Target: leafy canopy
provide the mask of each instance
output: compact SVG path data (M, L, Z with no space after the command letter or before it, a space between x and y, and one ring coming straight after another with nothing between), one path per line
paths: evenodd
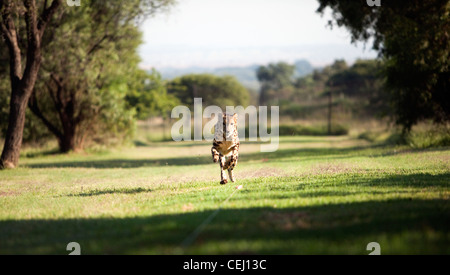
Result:
M404 127L407 132L413 125L424 119L431 119L438 123L450 122L450 74L449 70L450 58L449 54L450 50L450 2L446 0L413 0L409 1L397 0L382 1L381 7L369 7L365 1L333 0L318 0L320 4L318 12L323 13L326 8L331 8L333 19L330 25L345 26L351 34L352 42L373 40L373 47L385 61L386 88L389 92L389 100L393 109L396 122Z
M227 106L247 106L250 98L249 91L244 87L232 76L216 76L208 74L193 74L180 77L173 80L168 83L168 92L180 99L181 103L192 107L194 98L203 98L203 107L214 105L221 107L223 110Z

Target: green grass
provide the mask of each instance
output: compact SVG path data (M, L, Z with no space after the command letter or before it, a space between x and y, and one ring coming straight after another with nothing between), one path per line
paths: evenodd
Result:
M344 137L282 137L278 151L273 153L259 153L259 143L242 142L241 155L236 171L238 182L224 186L219 185L219 166L212 163L209 155L210 144L202 142L175 143L165 142L123 150L99 153L59 155L51 152L23 152L20 169L0 171L0 254L67 254L66 245L70 242L80 243L83 254L367 254L366 245L370 242L380 242L382 254L450 254L450 248L450 185L450 148L418 149L372 145L366 141ZM220 206L221 210L189 247L180 247L181 243ZM235 192L235 186L243 184L243 189Z

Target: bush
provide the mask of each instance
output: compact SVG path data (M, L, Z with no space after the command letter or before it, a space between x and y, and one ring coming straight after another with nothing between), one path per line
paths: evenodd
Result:
M424 148L437 147L450 146L450 130L445 128L436 128L426 131L419 131L411 132L407 137L407 144L414 148L419 148L423 149Z
M434 147L439 147L450 146L450 128L447 126L442 126L436 127L436 125L424 125L415 129L408 133L403 133L397 130L389 134L389 135L383 139L384 133L376 133L369 131L360 134L357 138L366 140L370 142L374 142L385 145L406 145L410 147L418 149L422 149Z
M282 136L325 136L329 135L327 125L310 126L296 125L279 125L279 135ZM349 133L349 129L342 125L332 125L330 135L333 136L346 135ZM249 134L249 128L248 125L245 129L246 133L247 138ZM268 131L270 134L271 130L269 127Z
M310 126L294 125L280 125L279 129L280 133L280 136L298 136L302 135L313 136L340 135L347 135L349 131L347 127L338 124L336 125L332 125L330 134L328 133L328 129L327 125Z
M404 145L408 144L408 141L406 136L400 133L396 132L392 134L384 141L384 144L391 145Z

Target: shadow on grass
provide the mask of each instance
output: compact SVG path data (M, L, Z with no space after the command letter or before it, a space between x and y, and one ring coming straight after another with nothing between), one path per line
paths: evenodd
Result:
M62 153L57 149L52 149L48 150L40 151L28 152L24 153L24 156L27 158L36 158L40 157L49 156L59 155Z
M32 168L94 168L98 169L121 168L130 168L149 167L174 166L185 166L207 164L212 163L211 157L202 156L204 157L190 157L172 158L150 159L118 159L98 160L76 161L65 161L50 163L46 163L28 164L27 167Z
M28 164L27 167L32 168L88 168L134 168L143 167L166 166L178 166L201 165L213 163L210 155L205 156L199 156L172 158L148 159L116 159L98 160L76 161L65 161L50 163L44 163ZM240 163L244 162L264 160L276 160L295 157L301 158L308 157L325 157L330 158L342 156L343 157L358 151L368 147L352 147L350 148L308 148L284 149L273 152L260 152L248 154L240 154L239 161Z
M0 220L0 254L68 254L66 247L69 242L78 242L81 246L81 254L133 254L137 253L160 254L184 253L189 254L368 254L365 247L369 242L376 241L380 243L383 254L406 254L410 253L431 254L445 254L449 252L449 228L450 216L448 200L394 200L322 205L318 206L279 209L267 207L263 208L222 209L192 245L183 250L177 250L181 242L215 210L145 217L75 219L55 220Z
M132 189L126 188L112 188L114 189L93 190L92 190L85 192L75 193L67 195L65 196L74 197L89 197L102 195L113 194L129 194L148 193L153 191L153 190L146 188L130 188Z
M136 140L133 142L136 147L175 147L179 148L186 147L186 148L199 146L199 147L203 146L208 147L212 146L212 142L206 141L201 141L197 142L193 141L183 142L175 142L171 139L162 141L148 142L140 140ZM280 144L319 143L334 142L338 142L337 138L341 138L343 136L317 136L300 139L296 136L283 136L278 142ZM259 145L270 144L270 142L255 141L251 141L247 139L241 139L240 142L241 146L250 145Z
M275 184L270 184L266 186L271 192L267 194L267 199L284 199L313 198L323 198L328 200L331 197L342 197L353 196L357 197L364 196L382 196L394 193L396 196L400 196L417 192L422 192L427 189L442 189L449 188L450 177L450 173L433 174L425 173L417 173L405 175L398 175L371 173L365 174L356 173L351 176L351 181L342 178L347 178L349 174L344 174L340 177L332 174L317 175L311 179L310 177L285 177ZM245 187L241 192L240 198L232 198L231 201L240 200L253 200L255 191ZM447 200L447 206L450 206L450 202ZM412 198L405 198L405 200L412 200Z

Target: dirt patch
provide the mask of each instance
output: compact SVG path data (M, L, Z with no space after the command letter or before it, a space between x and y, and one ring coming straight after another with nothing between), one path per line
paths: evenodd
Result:
M428 163L439 163L443 165L450 166L450 155L419 155L418 158Z
M299 229L306 229L311 227L311 223L309 215L307 212L299 211L294 212L286 212L282 213L278 212L268 212L264 213L261 217L260 223L261 227L265 228L269 227L270 228L275 228L279 230L286 231L294 230Z
M238 177L243 178L254 178L263 177L282 176L286 176L286 173L280 169L272 168L263 168L253 171L247 171L239 173Z
M352 173L361 173L365 172L365 170L348 164L338 163L331 163L329 164L321 164L313 166L311 170L307 173L310 174L314 175L327 174L331 174Z
M8 192L2 191L0 191L0 197L15 196L21 193L18 192L12 191L6 191Z
M189 212L195 209L194 208L194 207L192 203L188 203L190 204L186 204L182 206L182 211L185 212Z

